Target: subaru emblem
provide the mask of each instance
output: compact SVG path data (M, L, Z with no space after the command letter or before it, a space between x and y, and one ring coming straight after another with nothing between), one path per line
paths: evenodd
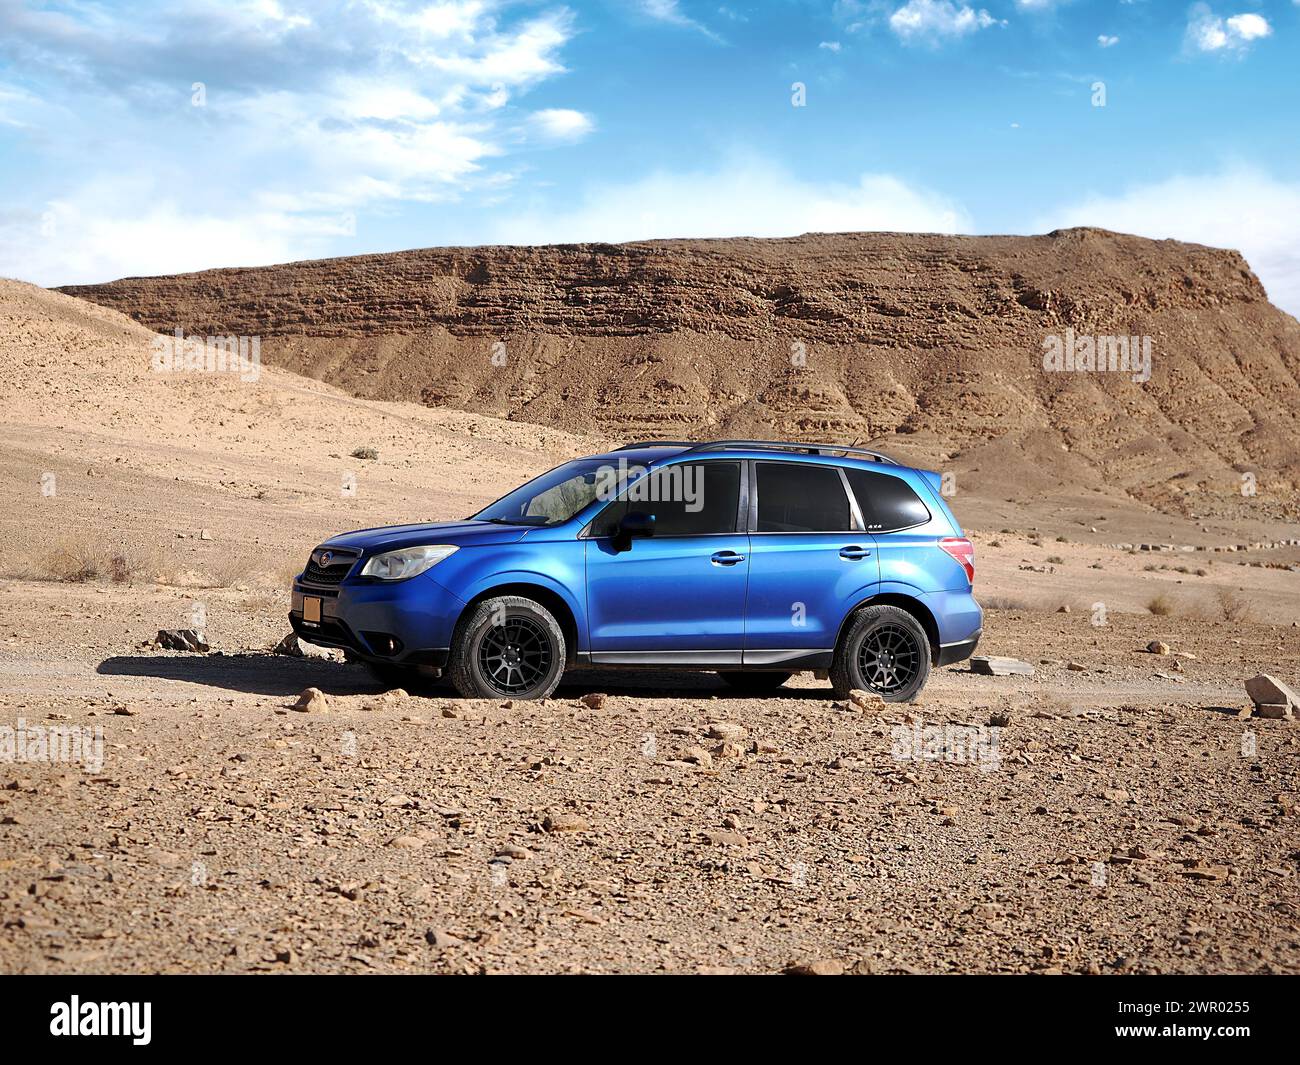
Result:
M331 564L333 557L332 552L327 551L322 553L320 560L322 567L327 567Z

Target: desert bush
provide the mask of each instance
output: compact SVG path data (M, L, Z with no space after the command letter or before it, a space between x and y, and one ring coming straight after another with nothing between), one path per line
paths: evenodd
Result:
M69 538L62 541L40 560L39 573L47 579L70 582L83 582L97 579L105 567L100 547L92 541L84 538Z
M1150 614L1157 616L1166 616L1174 613L1174 605L1171 599L1163 593L1155 595L1147 604L1146 608Z
M351 457L363 460L377 460L379 457L379 452L375 447L366 445L358 447L351 452Z
M260 568L257 562L243 555L222 553L215 556L202 565L205 586L210 587L229 588L242 585L249 586L255 583L259 575Z
M1216 599L1219 612L1223 620L1227 622L1241 622L1249 620L1251 613L1251 604L1246 598L1229 588L1219 588L1217 592Z
M1054 555L1048 557L1046 561L1050 564L1061 565L1064 563L1064 559L1060 556Z
M995 610L1026 610L1030 607L1025 601L1005 596L980 596L980 602L984 608Z

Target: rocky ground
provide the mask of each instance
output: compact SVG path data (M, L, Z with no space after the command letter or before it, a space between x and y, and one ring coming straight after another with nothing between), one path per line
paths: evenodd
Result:
M0 721L103 729L102 767L17 762L0 766L0 969L9 972L125 971L776 972L798 964L861 972L1255 972L1300 970L1300 906L1296 905L1300 725L1248 717L1241 682L1267 653L1270 669L1293 677L1300 668L1300 629L1117 616L1102 628L1077 615L992 611L987 649L1035 663L1034 677L978 677L962 666L939 671L916 706L866 709L836 702L825 685L804 674L772 698L736 698L708 674L574 673L556 697L538 705L465 701L438 687L387 693L360 667L264 653L283 626L272 612L227 625L207 656L138 650L137 639L166 606L129 590L7 585L1 614ZM309 685L327 692L325 710L290 709ZM1157 633L1179 656L1140 651Z

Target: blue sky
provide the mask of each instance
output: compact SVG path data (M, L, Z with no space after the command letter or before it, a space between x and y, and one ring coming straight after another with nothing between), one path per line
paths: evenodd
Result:
M852 0L750 4L662 0L592 2L199 0L124 3L0 1L0 274L51 284L434 245L802 233L811 230L889 229L976 233L1031 233L1079 223L1242 248L1278 304L1300 313L1300 1L1224 0L1193 4L1142 0Z

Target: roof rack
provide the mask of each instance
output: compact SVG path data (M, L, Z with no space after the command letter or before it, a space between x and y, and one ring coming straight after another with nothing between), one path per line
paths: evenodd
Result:
M685 447L683 454L728 450L768 450L820 455L835 454L866 457L879 462L894 465L900 465L896 460L878 451L847 445L819 443L804 443L764 440L727 439L703 442L656 440L639 441L623 445L615 450L621 451L655 447Z
M696 446L697 441L657 440L653 439L626 443L612 450L616 451L635 450L656 447L673 447L673 446L690 448Z

